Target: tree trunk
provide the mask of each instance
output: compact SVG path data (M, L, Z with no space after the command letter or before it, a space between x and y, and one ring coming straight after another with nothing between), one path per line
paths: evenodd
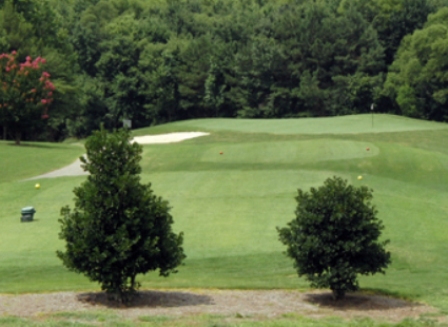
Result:
M20 133L19 131L15 133L15 143L16 145L20 145L21 139L21 131Z
M337 289L332 289L332 295L334 300L337 301L345 298L345 290Z
M7 136L7 127L5 124L3 127L3 140L6 140Z
M131 279L130 284L130 289L131 291L135 291L135 280L136 276L137 275L133 274L130 279Z

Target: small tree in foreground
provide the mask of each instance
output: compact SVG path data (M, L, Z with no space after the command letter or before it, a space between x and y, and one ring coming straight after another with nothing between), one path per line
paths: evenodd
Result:
M172 230L173 219L169 212L168 202L153 194L150 184L142 185L139 178L142 147L136 143L130 143L130 136L128 130L121 130L109 133L103 129L94 133L86 142L87 159L81 157L84 169L90 173L85 182L74 189L75 197L75 207L72 212L68 206L61 208L61 227L60 238L66 241L66 252L58 251L57 255L70 270L86 275L89 279L100 283L103 290L113 295L114 299L125 302L138 287L136 276L159 268L160 276L167 276L171 273L176 272L175 268L180 265L185 257L182 246L183 233L176 235Z
M287 246L286 255L292 258L299 276L305 276L311 283L311 287L330 288L335 299L344 298L347 291L354 291L358 289L357 274L365 274L383 273L385 269L391 261L389 252L385 251L384 247L389 241L378 242L383 227L382 223L377 217L377 211L370 201L373 197L371 190L364 186L354 187L339 177L334 177L326 180L323 186L311 189L309 193L299 189L296 199L297 203L296 218L288 223L288 227L282 228L277 228L281 242Z

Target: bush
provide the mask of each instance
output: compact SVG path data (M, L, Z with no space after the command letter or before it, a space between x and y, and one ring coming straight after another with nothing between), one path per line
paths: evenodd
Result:
M356 187L348 185L347 181L337 177L326 179L323 186L317 188L311 188L310 192L304 192L299 189L296 199L297 203L296 218L288 223L288 227L278 229L280 241L287 246L286 255L292 258L299 276L305 276L311 283L311 287L330 288L335 299L344 298L346 291L354 291L358 289L357 274L373 274L378 272L383 273L390 262L390 253L383 248L389 241L378 242L383 227L382 222L377 219L377 211L371 203L373 191L364 186Z
M169 212L168 202L153 194L150 184L142 186L139 175L142 147L136 143L130 143L130 136L128 130L121 130L109 133L103 129L94 133L86 142L87 159L81 158L84 170L88 171L90 174L82 185L74 189L75 197L75 207L72 212L68 206L61 208L61 227L60 238L66 240L66 252L57 251L57 255L70 270L86 275L89 279L100 283L102 289L114 295L114 299L124 301L137 289L136 275L159 269L160 275L167 276L172 272L176 272L175 268L180 265L185 257L182 246L183 234L176 235L171 228L173 219Z

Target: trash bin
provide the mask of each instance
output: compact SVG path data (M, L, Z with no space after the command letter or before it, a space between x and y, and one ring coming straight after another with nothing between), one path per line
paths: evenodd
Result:
M23 207L21 211L21 222L28 222L33 221L34 213L37 211L32 207Z

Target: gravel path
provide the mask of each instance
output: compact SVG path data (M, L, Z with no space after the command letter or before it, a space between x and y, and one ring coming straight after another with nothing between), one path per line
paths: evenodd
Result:
M0 315L26 317L33 317L60 312L112 310L118 315L131 319L147 315L171 315L176 316L200 314L216 314L230 316L240 315L247 316L275 317L288 313L292 313L317 318L328 316L339 316L345 318L366 317L386 321L397 322L407 318L417 318L422 314L437 311L433 308L419 304L377 295L348 294L345 300L338 302L333 301L328 291L319 291L304 293L298 291L282 290L214 290L190 290L142 291L134 301L127 307L118 307L109 302L104 293L76 293L72 292L37 294L9 295L0 295Z

